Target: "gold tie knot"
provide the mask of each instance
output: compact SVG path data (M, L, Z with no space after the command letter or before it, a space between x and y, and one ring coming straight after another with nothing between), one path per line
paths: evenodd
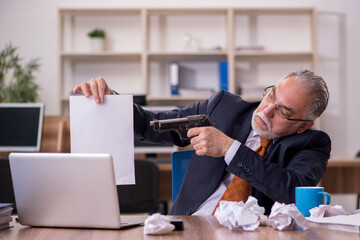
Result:
M265 148L267 148L269 145L271 141L271 140L268 139L264 137L260 136L260 145Z
M260 146L255 150L259 155L264 156L269 145L271 141L272 140L267 139L264 137L260 136Z

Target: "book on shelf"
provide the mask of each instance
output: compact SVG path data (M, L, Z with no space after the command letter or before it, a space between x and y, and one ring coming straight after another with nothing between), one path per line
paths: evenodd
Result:
M173 61L172 60L169 64L168 75L170 87L171 95L179 95L179 89L180 71L180 67L179 62Z
M354 214L352 215L342 215L327 217L307 217L308 222L311 227L325 228L328 229L343 231L351 232L356 233L360 233L360 214Z
M265 48L261 45L240 45L242 46L238 46L237 45L236 50L241 51L263 51L264 49Z
M228 83L228 62L226 61L220 61L219 64L219 72L220 86L220 90L224 90L227 91L229 90Z
M13 209L13 204L9 203L0 203L0 231L3 230L10 228L10 223L12 220L11 214Z

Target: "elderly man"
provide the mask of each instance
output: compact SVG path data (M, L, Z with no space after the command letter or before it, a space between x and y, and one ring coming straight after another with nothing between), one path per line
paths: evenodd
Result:
M291 73L282 78L276 85L266 88L262 102L246 102L240 97L224 91L220 91L205 101L199 102L168 112L149 112L134 104L134 127L135 137L143 141L163 143L173 143L180 146L184 145L179 136L173 132L155 133L148 123L155 118L160 120L199 114L209 115L214 127L204 127L192 128L185 133L191 139L191 143L196 152L192 157L177 198L169 212L176 215L193 214L209 215L213 213L219 201L224 200L246 201L249 195L253 196L258 199L259 205L264 207L268 215L275 200L284 203L293 203L295 199L295 187L302 186L314 186L319 182L325 171L331 148L331 142L329 137L326 133L311 128L314 124L314 120L321 115L327 106L329 94L325 81L310 71L306 70ZM75 86L73 92L82 92L86 97L93 95L96 102L101 104L104 100L104 95L114 93L102 78L97 78L83 83L79 86Z

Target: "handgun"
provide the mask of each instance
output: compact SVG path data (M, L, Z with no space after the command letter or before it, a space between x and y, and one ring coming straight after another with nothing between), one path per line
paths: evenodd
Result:
M187 130L191 129L189 128L208 126L215 126L209 120L209 116L204 114L199 114L201 115L192 115L182 118L167 119L163 120L153 119L153 121L150 121L150 126L152 126L154 131L156 132L175 131L179 134L181 140L189 140L188 138L184 138L181 136L181 132Z

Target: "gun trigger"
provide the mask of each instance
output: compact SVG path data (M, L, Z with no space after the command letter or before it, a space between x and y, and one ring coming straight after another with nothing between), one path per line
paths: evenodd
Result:
M183 138L180 132L181 131L176 131L178 134L181 141L190 141L190 139L188 138Z

